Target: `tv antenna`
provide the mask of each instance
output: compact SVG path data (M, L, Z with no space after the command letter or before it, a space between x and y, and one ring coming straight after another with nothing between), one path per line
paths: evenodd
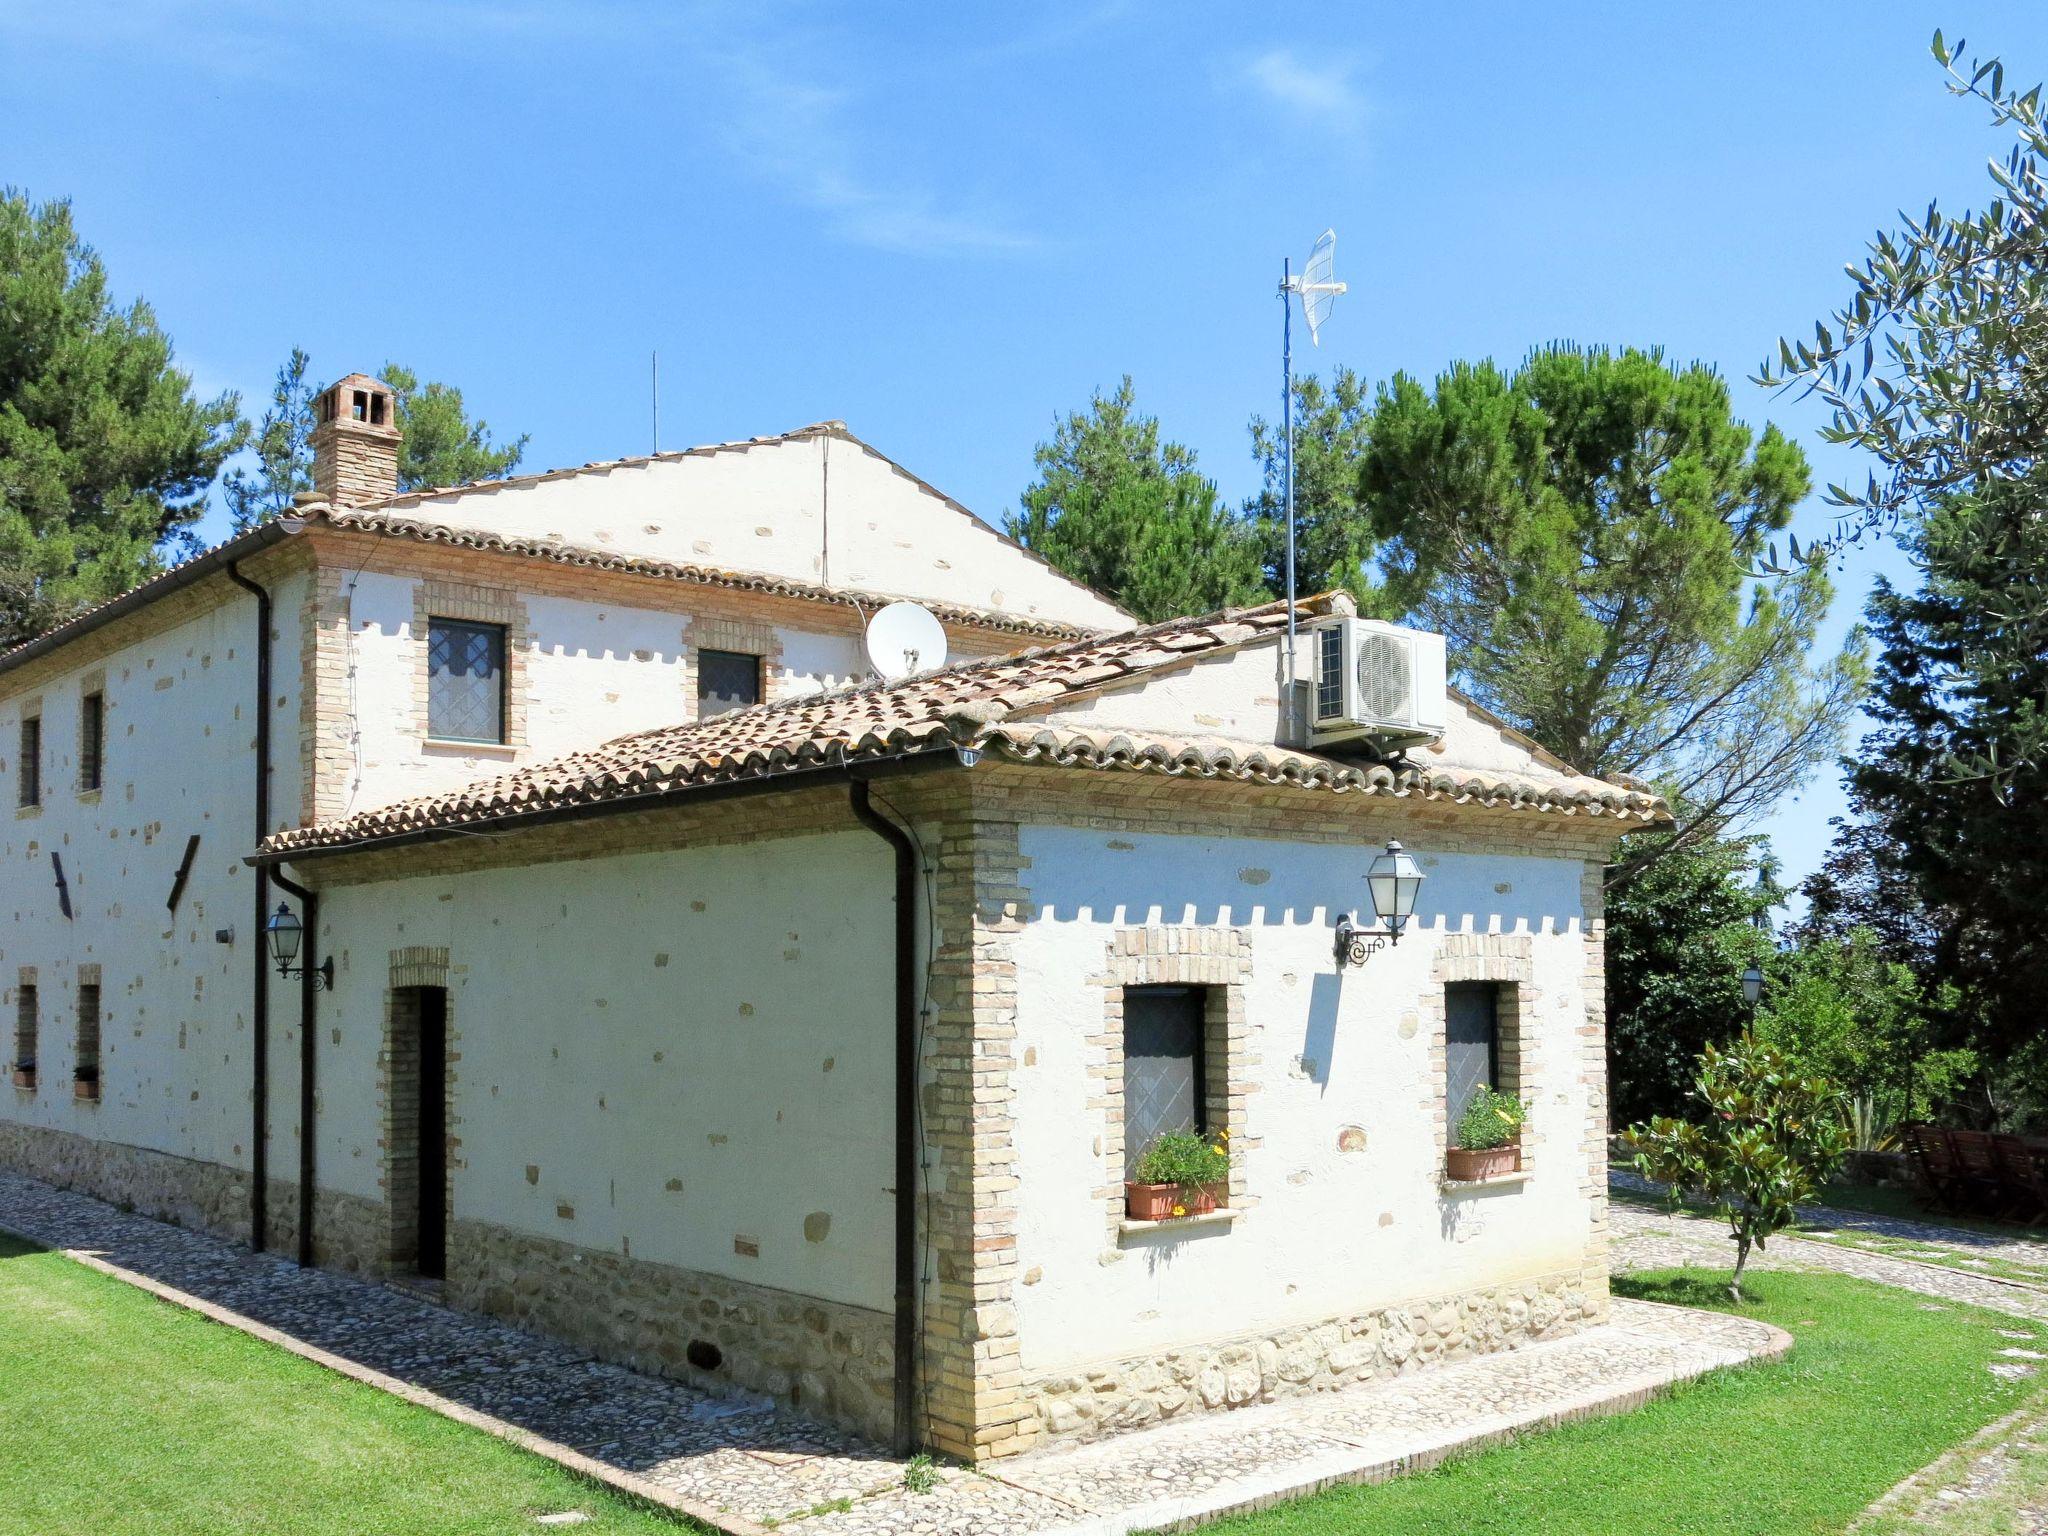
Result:
M1296 625L1296 542L1294 504L1294 435L1291 351L1291 325L1294 298L1298 295L1312 346L1319 346L1319 331L1329 316L1336 297L1348 291L1345 283L1334 280L1334 229L1326 229L1315 243L1300 275L1293 274L1289 258L1283 258L1283 280L1277 293L1283 303L1283 378L1285 557L1285 583L1287 603L1287 682L1293 684Z
M942 625L932 613L915 602L897 601L880 608L866 628L864 643L867 657L875 672L887 682L898 682L922 672L934 670L946 664L946 636Z

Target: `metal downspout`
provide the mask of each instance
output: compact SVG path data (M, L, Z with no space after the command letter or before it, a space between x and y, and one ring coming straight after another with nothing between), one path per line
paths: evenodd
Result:
M264 938L270 892L269 868L256 866L252 923L247 941L252 946L252 1130L250 1216L250 1248L259 1253L267 1247L269 967ZM256 770L254 846L260 846L269 833L271 756L270 752L271 640L272 602L268 590L243 575L237 561L223 567L230 580L255 596L257 603L255 746Z
M916 1143L915 1097L918 1089L916 973L918 857L907 833L873 809L868 783L856 778L850 786L850 808L858 821L889 843L894 853L895 919L895 1035L894 1090L895 1128L894 1445L900 1455L916 1450L917 1320L917 1227L918 1149Z

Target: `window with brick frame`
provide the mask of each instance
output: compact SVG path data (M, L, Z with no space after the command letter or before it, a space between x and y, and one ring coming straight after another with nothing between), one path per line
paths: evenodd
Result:
M1445 990L1446 1028L1446 1119L1453 1133L1480 1086L1500 1087L1499 988L1491 982L1448 983Z
M101 990L99 982L82 982L78 984L74 1069L74 1082L83 1085L79 1097L97 1098L99 1094L101 1018Z
M18 804L24 808L38 806L41 802L42 722L40 716L25 716L20 720L19 741Z
M762 701L762 657L753 654L700 648L696 657L696 670L699 718L703 718L757 704Z
M84 694L81 701L79 747L79 768L78 789L84 794L102 789L104 761L104 694L95 691Z
M37 1040L39 1016L38 989L34 982L20 982L17 987L17 996L13 1066L18 1086L33 1087L37 1068ZM29 1081L20 1081L24 1074Z
M1209 1008L1207 987L1182 985L1126 986L1123 995L1123 1094L1125 1178L1131 1177L1139 1159L1160 1135L1177 1131L1210 1132L1207 1044Z
M430 618L428 626L428 734L430 739L485 743L506 742L506 625L439 618Z

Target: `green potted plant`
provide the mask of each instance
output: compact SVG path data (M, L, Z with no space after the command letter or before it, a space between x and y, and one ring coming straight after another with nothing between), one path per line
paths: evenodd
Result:
M1207 1213L1227 1202L1229 1167L1226 1132L1213 1139L1189 1130L1164 1133L1155 1139L1141 1155L1126 1186L1128 1219L1139 1221L1160 1221Z
M1500 1093L1490 1085L1480 1085L1469 1102L1456 1127L1455 1144L1447 1150L1447 1176L1455 1181L1474 1181L1503 1176L1518 1170L1520 1155L1519 1137L1525 1116L1521 1103L1510 1095Z

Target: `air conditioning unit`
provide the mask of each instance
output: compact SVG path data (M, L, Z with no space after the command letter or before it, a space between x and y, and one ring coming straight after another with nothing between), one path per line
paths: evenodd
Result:
M1359 740L1388 751L1441 740L1447 729L1446 647L1441 635L1373 620L1345 618L1305 634L1314 666L1299 673L1311 679L1308 728L1309 743L1315 747Z

